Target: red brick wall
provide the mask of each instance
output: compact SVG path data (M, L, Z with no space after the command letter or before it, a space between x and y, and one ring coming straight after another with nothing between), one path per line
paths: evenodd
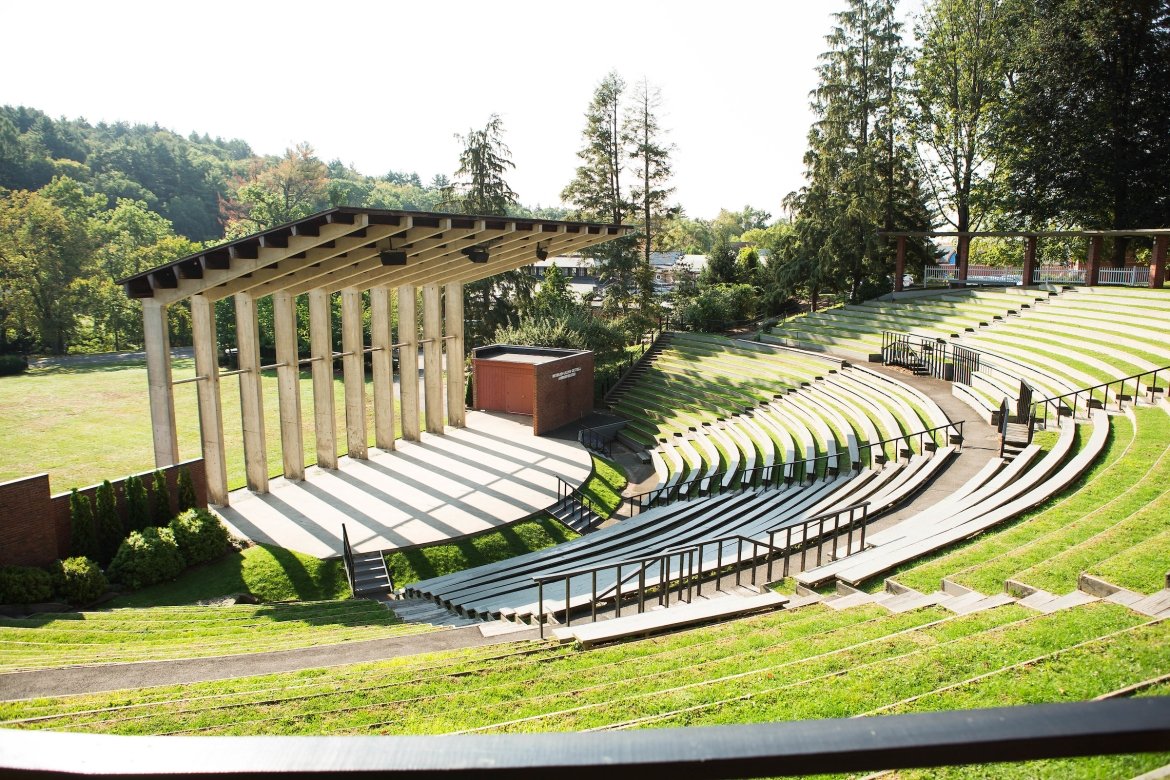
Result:
M594 357L592 351L541 364L536 367L533 425L534 435L541 435L588 415L594 407Z
M40 566L68 556L70 537L70 492L51 495L48 475L40 474L0 484L0 565ZM172 511L176 504L178 471L185 466L190 470L195 487L198 506L205 507L207 498L205 465L202 459L195 459L163 469L172 498ZM117 496L119 511L125 513L124 481L112 481ZM98 485L78 490L93 501ZM147 481L148 489L153 483L152 470L137 475Z

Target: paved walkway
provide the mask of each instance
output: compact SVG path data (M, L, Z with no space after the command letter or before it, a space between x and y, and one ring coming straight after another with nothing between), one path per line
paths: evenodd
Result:
M174 685L320 668L381 660L410 655L503 643L538 638L537 628L495 637L484 637L478 625L399 637L263 653L218 657L70 667L0 674L0 701L49 696L58 696L165 685Z
M254 494L244 488L230 493L230 506L217 510L234 534L324 558L341 554L341 523L345 523L352 547L359 552L393 549L457 538L519 520L556 502L558 476L576 487L587 478L593 465L589 453L572 439L533 436L529 417L468 411L466 428L448 428L444 435L423 434L420 442L398 440L395 452L370 448L368 461L341 457L337 471L309 467L304 481L272 480L268 494Z

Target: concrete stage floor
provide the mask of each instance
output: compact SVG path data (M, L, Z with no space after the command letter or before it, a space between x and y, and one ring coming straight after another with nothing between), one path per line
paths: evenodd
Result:
M233 534L324 558L341 554L341 525L344 521L352 547L358 552L394 549L459 537L518 520L557 501L557 476L577 487L591 473L591 455L575 441L532 436L531 417L468 411L466 429L450 428L442 435L422 433L422 442L397 441L397 451L389 452L370 447L368 461L341 457L338 471L309 467L304 482L272 479L269 494L253 494L245 488L231 492L228 506L217 510Z

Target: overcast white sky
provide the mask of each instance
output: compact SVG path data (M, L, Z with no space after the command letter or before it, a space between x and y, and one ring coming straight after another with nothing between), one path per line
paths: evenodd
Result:
M662 90L662 120L674 145L674 196L690 216L712 218L720 208L738 209L748 204L779 215L783 196L799 186L817 58L840 0L529 1L351 2L74 2L0 2L5 44L0 49L0 104L24 104L57 116L155 123L185 135L193 131L246 140L257 153L275 154L300 141L309 141L324 161L339 158L366 174L414 170L426 181L436 173L453 174L460 149L452 134L483 125L493 111L501 115L516 167L508 180L526 205L554 205L575 170L585 110L597 83L613 68L630 83L645 78Z

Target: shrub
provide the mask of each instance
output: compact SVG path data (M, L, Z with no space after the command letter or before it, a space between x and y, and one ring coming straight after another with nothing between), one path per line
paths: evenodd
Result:
M96 494L95 521L100 552L99 561L108 563L117 551L125 535L125 529L120 515L118 511L114 489L109 480L105 480L98 488Z
M0 355L0 376L4 376L20 374L27 370L28 366L26 358L21 355Z
M65 560L56 562L54 573L54 588L59 597L71 604L80 605L92 603L105 592L108 584L107 579L96 561L86 557L72 557Z
M149 510L149 499L144 482L140 477L133 475L126 479L124 484L126 507L126 526L128 530L140 530L150 525Z
M178 477L178 511L181 513L189 509L196 508L198 503L193 480L189 468L184 467L180 469Z
M137 589L160 582L174 579L185 568L185 562L176 542L173 532L168 528L147 527L141 531L132 532L122 543L109 567L108 574L112 581L121 583L132 589Z
M70 497L71 526L70 551L75 556L97 557L99 553L93 515L92 504L88 496L81 494L74 487Z
M188 565L204 562L220 556L228 549L229 535L227 530L213 514L204 509L189 509L172 519L169 525L180 550Z
M150 514L151 524L160 527L166 526L174 514L171 507L171 499L166 477L161 470L156 470L153 475L150 500L151 500Z
M21 605L48 601L53 596L52 578L49 573L41 569L21 566L0 566L0 604Z

